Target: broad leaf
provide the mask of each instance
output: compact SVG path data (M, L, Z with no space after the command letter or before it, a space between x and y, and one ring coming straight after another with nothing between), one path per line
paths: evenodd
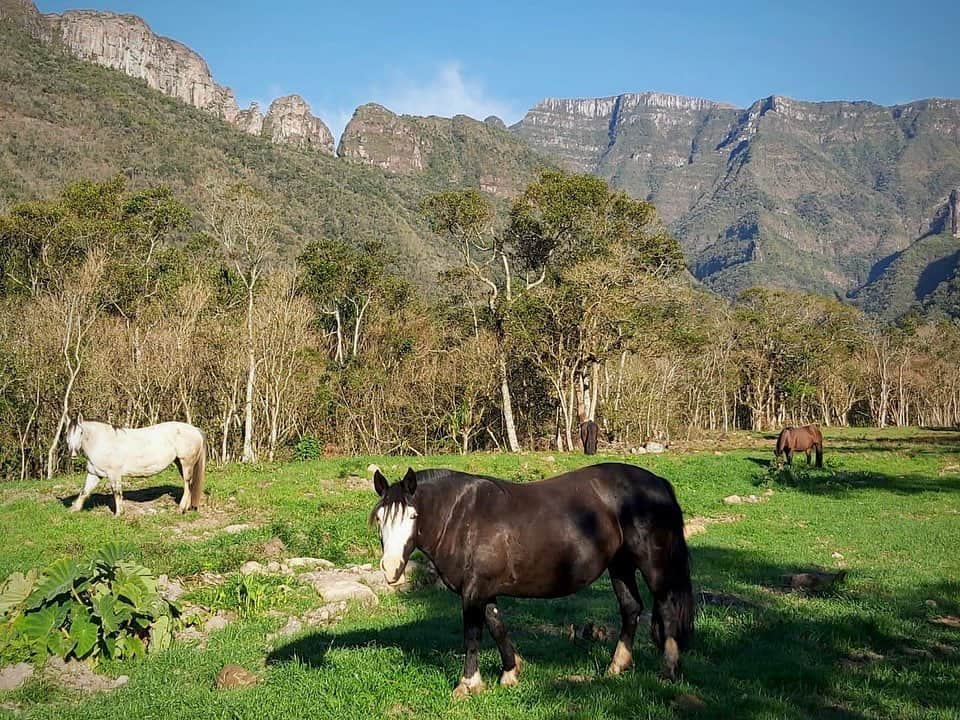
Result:
M118 599L125 599L136 609L143 607L148 595L148 589L140 576L123 574L125 575L118 577L113 587L113 594Z
M80 578L81 570L76 560L72 558L61 558L46 568L37 583L31 598L31 606L35 606L52 600L73 588L74 583Z
M162 614L154 623L151 629L150 636L149 653L155 653L160 652L168 648L170 645L172 635L171 628L170 617Z
M81 659L85 658L95 647L99 638L99 627L89 619L84 608L76 606L71 614L70 637L75 643L74 654Z
M118 565L136 552L136 547L129 543L113 542L109 542L98 550L93 558L93 562L104 570L108 570L113 568Z
M113 595L106 595L102 597L92 597L91 600L94 615L100 619L100 623L103 629L105 634L112 634L119 630L121 620L116 611L116 600Z
M59 606L48 606L43 608L25 613L17 618L14 623L14 628L30 642L45 645L47 636L51 634L57 626Z
M67 657L73 649L76 643L74 639L67 633L63 630L58 628L51 632L46 639L46 646L49 652L63 658Z
M35 585L38 573L36 569L32 569L25 575L17 571L10 575L0 591L0 617L4 616L19 608L30 595Z

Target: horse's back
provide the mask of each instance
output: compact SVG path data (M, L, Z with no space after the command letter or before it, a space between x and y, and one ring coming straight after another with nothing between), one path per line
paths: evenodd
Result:
M630 535L663 526L682 533L682 514L668 482L638 467L616 463L603 463L535 482L517 483L451 471L423 471L417 474L419 486L443 487L442 494L453 499L446 539L457 566L451 573L458 577L466 566L476 576L500 579L486 591L509 595L554 597L568 594L594 581L604 571Z

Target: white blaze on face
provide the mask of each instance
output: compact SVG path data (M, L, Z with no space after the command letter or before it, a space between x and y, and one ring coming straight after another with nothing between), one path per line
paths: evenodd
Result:
M82 433L82 426L78 423L71 426L68 432L67 439L67 445L72 457L76 457L81 447Z
M383 557L381 561L381 567L389 583L395 583L399 581L407 560L405 549L416 528L416 510L411 506L402 506L397 504L386 507L381 507L377 512L377 520L379 524L383 548Z

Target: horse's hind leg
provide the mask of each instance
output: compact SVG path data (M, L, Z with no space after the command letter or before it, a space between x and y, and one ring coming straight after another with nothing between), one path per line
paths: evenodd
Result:
M182 514L186 513L191 504L191 495L190 486L193 463L185 463L178 457L175 462L180 472L184 485L184 490L183 495L179 504L179 512Z
M621 620L621 633L610 664L607 670L607 675L617 675L632 666L632 652L637 625L643 609L643 602L636 581L636 567L629 558L618 556L609 569L612 586L620 606Z
M502 667L502 674L499 683L504 686L512 686L517 684L522 664L521 659L508 635L495 599L486 604L485 611L486 623L491 635L497 644L501 659Z
M100 482L101 478L91 473L88 473L82 490L77 497L71 506L71 511L76 512L81 510L84 503L89 496Z

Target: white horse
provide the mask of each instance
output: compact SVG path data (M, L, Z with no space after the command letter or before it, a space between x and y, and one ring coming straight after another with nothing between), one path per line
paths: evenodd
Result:
M202 499L205 470L206 445L203 432L190 424L179 422L166 422L142 428L117 428L106 422L84 421L81 413L69 424L66 439L72 457L76 457L82 449L87 458L87 476L83 489L71 506L71 511L79 511L88 497L103 478L108 478L113 490L116 516L122 513L122 497L121 480L124 475L143 477L155 475L175 461L184 481L184 493L179 505L180 512L198 508Z

